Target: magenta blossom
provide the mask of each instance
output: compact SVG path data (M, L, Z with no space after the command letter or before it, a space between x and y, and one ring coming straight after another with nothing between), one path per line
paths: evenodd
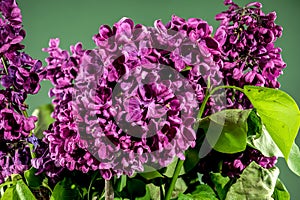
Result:
M2 88L0 91L0 146L0 182L3 182L9 175L17 173L21 173L31 166L30 159L30 152L28 144L26 141L31 132L35 127L36 117L28 117L26 111L28 107L25 103L28 94L36 94L40 88L40 83L43 78L42 62L33 59L24 52L18 51L24 48L20 43L25 36L25 32L22 28L22 18L19 7L14 0L0 0L0 13L1 11L0 25L0 81Z
M222 59L223 63L221 70L224 76L224 83L230 85L235 85L241 87L245 85L254 85L275 88L279 88L280 85L277 79L282 73L282 71L286 66L281 57L281 49L275 46L276 39L282 36L282 27L275 24L276 14L277 13L273 12L266 14L261 11L262 5L258 2L249 3L244 7L240 7L231 1L225 1L225 5L229 5L229 9L217 15L216 14L216 19L222 22L216 32L214 37L220 44L222 48ZM247 108L251 107L251 104L243 94L238 92L235 95L232 91L228 91L228 101L229 107L240 108Z
M196 111L204 97L208 77L213 85L217 85L221 80L221 75L219 71L220 56L218 43L210 35L213 29L206 22L200 19L190 19L186 21L174 15L172 20L165 25L159 19L151 29L139 24L135 25L131 19L123 18L111 28L106 25L101 26L98 34L93 37L98 48L91 51L82 50L80 43L71 48L72 55L58 47L59 39L50 40L49 47L45 51L49 52L47 71L47 79L51 80L54 87L49 93L54 99L55 110L52 115L55 121L49 131L45 132L45 142L49 144L49 155L54 162L70 170L79 170L85 172L92 170L99 170L105 179L109 179L114 175L126 174L131 175L136 171L144 171L143 165L147 163L157 167L163 167L170 163L175 156L185 160L183 152L188 148L195 145L195 132L193 128ZM185 71L187 66L191 67L190 71Z

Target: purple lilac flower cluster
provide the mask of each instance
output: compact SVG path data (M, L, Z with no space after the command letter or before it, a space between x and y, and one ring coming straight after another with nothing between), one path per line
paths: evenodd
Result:
M0 27L1 25L0 33L1 31L0 38L0 54L2 54L6 52L11 51L19 50L25 48L20 43L23 39L25 36L25 32L22 28L22 19L21 12L18 6L14 0L2 0L1 2L0 0L0 5L2 17L0 20Z
M131 19L123 18L112 27L103 24L93 39L98 48L94 50L83 50L80 43L71 47L71 55L66 51L59 48L59 39L50 39L49 48L45 49L49 54L46 78L50 80L54 86L49 93L54 99L55 110L51 116L56 120L45 133L44 141L50 148L33 161L35 167L39 169L39 173L47 170L53 178L63 168L70 170L79 170L85 173L91 170L99 170L105 179L109 179L114 175L131 174L135 171L142 171L144 163L155 162L164 167L176 156L184 159L183 152L195 143L195 133L192 129L193 118L182 119L183 107L188 114L203 102L209 81L212 87L222 84L222 79L226 85L256 85L279 88L277 79L285 66L280 55L280 49L274 47L274 42L281 34L282 29L274 23L275 13L263 14L259 3L253 3L241 8L230 1L225 1L225 5L230 5L229 10L217 15L217 19L222 21L214 37L211 36L212 28L204 20L193 18L186 20L175 16L165 25L158 19L152 29L139 24L135 25ZM238 175L251 161L255 161L265 168L275 165L276 158L266 158L255 150L247 150L233 159L228 155L222 154L224 173L230 176ZM247 109L252 106L243 94L227 91L229 105L217 105L216 100L210 99L206 108L204 116L228 107ZM181 81L170 81L170 71L162 69L161 65L168 66L185 77L196 94L198 105L190 104L179 100L193 98L189 92L173 95L174 88L185 84ZM200 164L200 171L209 172L211 168ZM215 159L209 154L204 160ZM140 78L134 80L129 78L135 75ZM114 93L117 87L120 95ZM144 80L151 81L144 84ZM185 91L190 91L183 87Z
M199 172L204 174L204 179L208 178L208 172L212 171L217 172L221 171L223 175L231 177L238 177L243 171L251 162L255 162L261 166L267 169L274 167L277 161L277 156L270 157L266 157L257 150L250 147L247 147L245 151L239 153L233 154L226 154L215 151L210 152L208 156L202 159L199 164Z
M51 178L49 182L51 183L55 183L62 179L60 175L64 172L64 168L58 165L55 161L50 158L49 148L49 144L42 139L37 138L34 134L27 139L27 141L34 145L34 147L33 151L35 155L35 158L32 158L31 161L32 166L37 169L37 171L35 175L39 175L43 173L48 177Z
M30 151L26 140L30 133L34 128L37 117L28 117L26 113L27 106L25 102L28 94L36 94L40 88L40 84L39 84L43 77L42 68L42 64L40 61L32 59L30 56L23 52L19 52L25 47L19 43L25 38L25 32L22 28L22 17L19 8L14 0L2 0L0 3L0 9L2 16L0 19L0 56L1 60L0 65L0 80L2 88L0 90L0 164L0 182L3 182L5 178L14 173L20 173L27 169L30 165Z
M72 55L58 47L59 39L50 39L49 48L45 49L49 54L46 78L50 80L54 86L49 93L54 98L53 102L55 109L52 116L55 120L50 129L45 132L45 142L49 144L49 157L59 166L72 170L79 170L86 173L90 170L99 170L105 179L109 179L114 175L126 174L131 175L135 171L142 171L144 163L149 162L156 163L160 166L166 166L176 156L184 159L183 152L189 147L195 145L195 133L192 127L195 117L187 117L197 108L204 97L207 85L208 77L213 85L219 84L222 77L219 70L220 56L219 45L210 35L213 29L204 20L192 18L187 21L174 15L171 21L164 25L159 19L151 29L139 24L135 25L131 19L123 18L111 28L106 25L100 26L99 33L92 38L99 48L91 51L83 51L80 43L71 47ZM175 73L183 72L182 76L188 77L187 82L169 80L170 70L165 71L161 65L169 66ZM120 84L120 92L130 97L123 101L121 97L114 94L112 90ZM134 128L128 131L117 121L124 121ZM137 79L137 84L133 83L129 76L136 74L144 79ZM192 85L191 89L197 91L195 97L186 89L186 85ZM173 89L181 87L183 92L175 95ZM191 67L190 71L184 72L187 66ZM143 84L143 80L150 81ZM162 119L157 121L152 119ZM129 132L135 130L133 134Z
M84 150L84 144L80 137L75 121L76 115L74 116L72 101L72 96L74 92L73 82L77 74L82 57L85 51L80 43L71 47L71 56L68 51L59 49L59 39L51 39L49 43L49 47L43 50L48 52L49 56L46 60L48 64L46 72L45 78L51 81L54 86L49 93L49 97L55 97L52 102L55 107L52 117L56 120L54 123L50 125L49 130L45 131L43 141L40 141L41 145L38 145L37 150L37 158L33 159L32 162L33 166L38 169L38 174L45 172L50 178L57 178L64 168L71 170L79 170L86 172L90 169L96 170L98 168L99 162L92 157L90 153Z
M165 28L168 30L172 30L177 31L181 33L187 38L195 44L197 44L200 52L206 58L200 64L196 65L192 63L188 62L183 62L183 65L192 67L186 77L190 82L194 89L200 106L205 97L208 87L212 87L219 86L223 84L223 75L220 69L222 68L223 64L221 57L221 48L217 40L212 37L212 33L213 29L207 22L201 19L195 18L191 18L186 21L182 18L175 16L173 16L171 21L166 24ZM204 111L203 116L208 116L208 115L226 108L226 103L223 99L212 96L209 100L206 106ZM192 51L194 49L187 45L182 45L182 54L186 54L188 51ZM176 66L179 62L175 59L171 58ZM182 58L187 57L185 56L181 56Z
M254 85L275 88L279 88L280 85L277 79L282 73L282 71L286 66L281 57L281 49L274 45L275 41L282 35L282 27L275 24L276 13L272 12L268 14L264 14L261 9L262 5L258 2L249 3L245 7L241 7L229 0L225 0L224 4L229 6L229 10L216 15L216 19L222 21L214 36L222 48L221 53L222 66L221 71L224 77L224 84L229 85L234 85L242 88L245 85ZM201 172L208 172L214 168L213 166L223 162L222 167L223 173L231 177L238 176L253 160L263 167L268 168L273 167L277 161L277 157L266 157L254 149L249 148L244 152L237 154L210 154L200 162L199 168ZM252 107L250 102L243 93L237 91L227 90L227 107L232 108L246 109Z
M245 85L254 85L275 88L279 88L280 85L277 79L282 73L282 71L286 66L281 56L281 49L273 45L282 34L282 27L275 24L276 14L277 13L273 12L266 14L261 10L262 4L258 2L249 3L245 7L241 7L229 0L225 0L224 3L230 6L228 10L216 15L216 20L221 21L220 25L216 32L214 37L219 43L222 48L222 60L224 64L221 70L225 78L224 83L228 85L234 85L242 88ZM239 92L228 91L228 101L229 107L238 108L247 108L251 107L251 104L243 94Z

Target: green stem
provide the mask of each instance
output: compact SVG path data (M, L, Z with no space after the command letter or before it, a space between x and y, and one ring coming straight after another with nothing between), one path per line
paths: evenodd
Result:
M98 172L97 170L93 175L88 188L88 192L87 190L88 194L87 192L88 200L92 199L90 197L90 193L93 183L97 176Z
M4 61L4 57L1 57L1 61L3 65L5 72L6 75L8 75L8 72L5 60Z
M215 93L217 91L221 89L233 89L237 90L241 92L243 92L245 91L241 88L235 86L231 86L223 85L225 86L220 86L216 87L209 92L209 86L206 92L205 97L202 103L197 116L196 126L193 128L196 130L198 129L200 120L201 120L203 114L205 109L205 107L211 95ZM182 167L184 163L184 160L182 160L178 159L178 161L172 178L171 183L168 189L165 200L170 200L171 196L175 186L177 180Z
M165 198L166 200L170 200L173 191L178 177L180 173L182 167L184 163L184 160L182 160L178 159L178 161L176 165L176 166L171 182L166 194Z
M53 193L52 189L49 187L51 186L49 186L45 183L43 182L41 186L49 190L51 194Z
M223 85L225 86L221 86L215 87L210 93L207 89L206 95L205 93L205 97L202 103L197 116L197 121L199 121L202 117L205 107L211 95L215 93L217 91L221 89L233 89L243 92L243 89L240 88L235 86L231 86Z
M2 56L1 59L1 61L3 65L4 70L6 75L8 75L8 67L6 62L4 58L4 56ZM30 149L31 155L32 158L36 158L36 156L34 152L33 153L34 145L30 143L28 144ZM20 109L20 110L24 117L28 118L29 116L26 110L24 110ZM15 92L16 90L16 89L13 85L12 87ZM31 131L29 136L33 135L32 134L32 133Z

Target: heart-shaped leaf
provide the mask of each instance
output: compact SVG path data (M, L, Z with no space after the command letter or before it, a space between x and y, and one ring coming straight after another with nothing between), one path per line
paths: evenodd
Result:
M203 128L206 133L206 138L210 145L217 151L224 153L231 153L229 154L240 152L246 149L247 141L247 135L248 129L247 120L251 110L228 109L230 110L223 110L219 112L213 114L207 117L200 121L199 128Z
M283 154L286 160L288 160L289 154L299 129L300 123L300 114L299 109L294 99L284 92L280 90L269 88L253 86L244 86L244 92L249 99L259 115L262 121L272 138L279 148Z
M255 200L260 199L269 200L273 200L271 196L272 196L276 183L279 173L279 169L275 167L270 169L263 168L255 162L252 162L243 172L234 184L230 188L226 196L226 200Z

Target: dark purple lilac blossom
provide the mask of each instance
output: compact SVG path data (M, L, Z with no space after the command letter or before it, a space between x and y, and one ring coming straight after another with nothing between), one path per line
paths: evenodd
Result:
M47 69L46 79L50 80L54 86L49 92L49 97L54 97L53 102L55 108L52 117L56 120L49 128L49 130L44 132L45 137L44 137L43 142L48 145L48 149L45 147L45 154L39 154L38 158L33 160L33 165L39 169L39 173L47 172L51 173L51 177L56 176L61 171L60 169L65 168L72 171L75 170L79 170L86 173L90 170L95 170L99 169L99 161L92 156L86 149L85 143L80 137L75 120L77 116L74 110L72 100L73 94L75 90L73 83L77 75L82 58L85 51L80 43L75 46L71 46L71 55L67 51L59 49L59 39L51 39L49 43L49 48L43 50L49 52L49 56L46 60L48 64Z
M221 21L220 25L215 34L214 37L219 43L222 48L222 54L221 59L223 63L221 70L224 76L224 83L228 85L234 85L242 88L245 85L253 85L274 88L279 88L280 85L277 79L282 73L282 71L286 66L281 56L281 49L274 44L278 38L282 36L282 27L275 24L276 14L277 13L273 12L266 14L261 10L262 4L258 2L249 3L245 7L241 7L231 1L224 1L224 5L230 5L228 10L216 15L216 20ZM234 108L247 108L251 107L251 104L243 94L239 92L234 93L231 89L228 93L228 106Z
M59 181L61 178L60 174L61 175L65 169L61 167L58 163L51 159L49 151L49 144L44 142L42 139L38 139L35 135L31 135L31 136L27 138L27 141L34 145L33 151L36 157L36 158L31 159L31 163L34 168L38 169L36 173L36 175L40 175L41 173L45 173L46 176L50 178L50 182L54 183Z
M30 150L26 142L19 141L14 143L7 143L3 140L1 140L0 143L0 183L3 183L7 177L8 177L12 174L19 174L23 172L28 169L29 169L30 165Z
M195 48L192 48L188 45L182 45L181 52L181 56L171 56L171 60L177 65L179 63L183 63L183 65L192 67L187 76L196 93L199 103L200 101L199 107L206 96L205 95L208 86L208 82L210 82L210 87L213 87L223 85L223 75L220 70L222 67L223 63L221 59L221 48L217 40L212 37L212 33L213 29L207 22L201 19L196 18L192 18L185 20L177 16L172 16L172 20L167 23L165 27L158 20L156 26L161 27L162 30L167 31L174 30L172 31L177 31L183 35L191 41L197 44L201 55L203 55L203 61L195 65L192 60L187 62L186 58L189 58L190 52L188 52ZM213 95L209 100L206 107L203 117L226 108L226 100L222 98L222 95L216 96Z
M0 6L2 17L0 20L0 53L1 55L7 52L19 50L24 48L25 47L19 43L23 40L25 36L25 32L22 28L22 18L20 10L15 0L1 0L0 2Z
M216 15L216 19L221 21L220 25L213 37L218 41L221 48L221 54L220 58L222 63L220 69L224 77L224 84L229 85L234 85L242 88L245 85L253 85L274 88L279 88L280 85L277 79L282 73L282 71L286 66L281 57L281 49L274 45L275 41L282 35L282 27L275 24L276 13L272 12L268 14L264 14L261 9L262 5L258 2L249 3L245 7L241 7L229 0L225 0L224 4L229 6L228 10ZM229 177L234 177L239 176L246 167L253 161L265 168L270 168L274 166L277 161L277 157L266 157L257 150L248 147L245 151L237 154L223 154L213 151L200 161L199 168L200 172L207 175L211 171L217 171L216 166L222 165L222 172ZM245 109L253 107L244 94L236 91L227 90L227 108L234 108Z
M228 176L232 178L240 177L239 176L243 171L251 162L255 162L264 168L268 169L274 167L277 161L277 156L270 157L266 157L257 150L250 147L247 147L245 151L239 153L233 154L226 154L215 151L210 152L207 156L200 161L198 168L200 173L202 173L205 175L204 180L209 176L209 171L218 172L221 170L221 172L224 176Z
M143 164L150 162L162 167L170 163L176 155L184 160L184 151L189 147L195 145L195 133L192 126L195 121L195 116L189 118L203 100L209 78L213 86L220 83L222 76L219 70L220 54L218 42L211 37L212 28L204 20L192 18L187 21L174 15L171 21L164 25L160 20L156 21L152 29L139 24L135 25L131 19L123 18L111 28L106 25L101 26L97 35L93 39L98 48L90 51L83 50L81 44L71 47L71 55L66 51L59 48L59 39L52 39L49 43L49 48L45 49L49 54L46 78L50 80L54 86L49 93L50 97L54 97L53 103L56 107L52 115L55 120L50 129L45 132L45 142L49 144L49 155L54 162L69 170L79 170L86 173L90 170L99 170L105 179L110 179L114 175L126 174L131 175L136 171L143 171ZM184 88L174 94L175 88ZM191 66L191 70L184 71L187 66ZM171 73L177 81L170 79ZM185 81L179 80L181 75Z
M29 117L25 114L28 106L24 103L28 94L36 94L40 88L40 82L43 78L42 62L32 59L30 56L23 52L19 52L25 47L20 43L25 36L25 32L22 26L22 18L19 7L14 0L0 0L0 10L1 14L0 23L0 79L1 86L0 93L0 153L1 157L0 172L0 181L1 183L9 176L14 173L21 173L31 166L30 158L31 159L30 149L26 140L35 126L37 118L33 116Z
M71 47L71 53L59 48L59 39L50 39L49 48L45 49L49 54L46 78L51 81L54 87L49 92L50 97L54 97L53 102L55 109L52 115L55 121L45 133L43 147L37 158L32 160L33 166L39 169L38 173L46 172L51 177L57 176L63 169L78 170L85 172L99 170L105 179L111 179L113 175L131 175L136 171L143 171L143 164L150 162L156 163L160 166L166 166L176 156L184 160L183 151L195 145L195 133L192 127L195 118L182 119L183 108L188 113L202 104L209 82L212 87L219 86L225 79L225 84L241 86L247 84L279 88L277 78L285 66L280 56L280 49L274 47L273 43L281 34L281 28L274 24L274 14L265 15L261 12L259 3L250 4L241 9L230 1L226 1L225 5L231 5L230 10L221 14L217 18L223 20L214 37L211 37L212 29L204 20L194 18L187 20L175 16L165 25L158 19L152 29L139 24L135 25L131 19L123 18L112 27L103 24L93 39L98 48L94 50L83 50L80 43ZM17 88L28 82L29 87L23 88L24 93L35 93L38 89L38 83L42 75L34 76L40 65L37 61L30 70L24 73L12 67L3 80L4 85ZM233 170L232 174L223 172L230 176L240 173L253 159L265 168L275 165L276 158L267 158L255 151L246 151L234 159L223 163L224 169ZM170 80L170 70L161 69L162 65L168 66L187 80L196 94L197 104L182 103L182 99L194 98L189 92L173 95L175 86L183 86L183 82ZM242 94L234 95L228 91L230 107L248 108L250 105ZM220 105L211 98L206 108L204 116L225 108L226 104ZM135 73L138 74L136 81L129 78ZM120 95L114 93L119 86ZM206 166L205 171L212 170ZM234 100L242 98L242 102Z

